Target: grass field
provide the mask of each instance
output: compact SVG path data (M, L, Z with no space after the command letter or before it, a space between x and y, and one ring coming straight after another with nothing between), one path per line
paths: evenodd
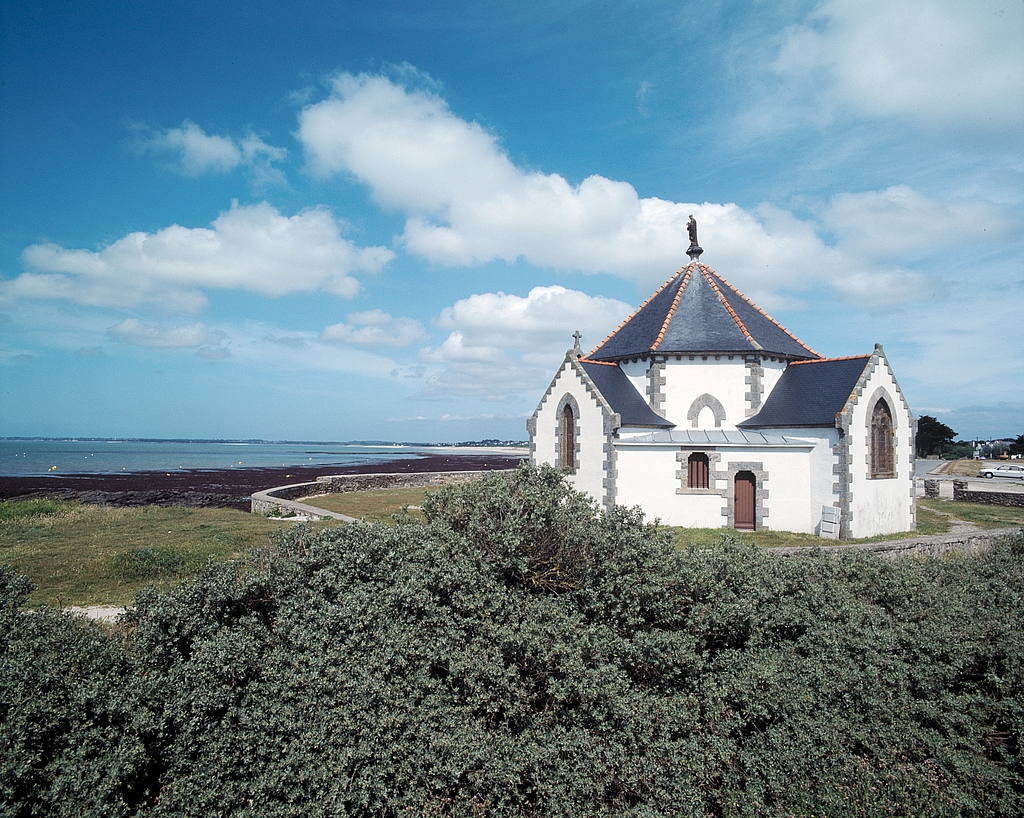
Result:
M907 532L861 539L844 540L843 543L875 542L905 538L909 536L941 534L949 531L956 520L973 523L982 528L998 528L1024 526L1024 508L1013 508L921 498L917 502L917 530L912 535ZM722 542L723 535L727 535L745 543L766 548L828 545L828 542L814 535L777 531L740 532L720 529L682 528L670 528L674 542L678 547L694 546L699 548L714 547Z
M289 524L231 509L203 509L147 507L117 508L39 500L22 502L0 502L0 564L9 564L38 586L29 604L72 605L118 605L130 602L134 595L149 583L164 588L193 573L209 560L226 560L240 556L251 547L270 544L273 534Z
M918 499L918 514L920 518L922 508L928 509L931 513L942 512L953 514L957 519L976 524L982 528L997 528L1013 526L1024 526L1024 508L1004 507L973 503L955 503L950 501L931 499Z
M30 605L125 605L148 583L167 588L211 560L236 559L251 547L270 544L275 533L292 524L230 509L192 509L180 507L113 508L37 500L24 502L0 502L0 564L8 564L39 586L30 601ZM986 528L1024 526L1024 509L922 499L918 501L918 535L947 532L955 518ZM429 488L410 488L325 495L307 499L311 504L354 517L387 523L404 506L420 506ZM724 533L760 547L776 547L827 544L814 535L772 531L738 532L710 529L672 528L673 541L679 546L713 547L721 543ZM311 524L316 528L339 523L325 522ZM895 539L907 535L902 534L872 539Z
M993 460L981 461L970 459L946 461L938 468L937 473L942 475L975 478L979 477L980 473L980 469L984 466L997 466L1005 461Z
M404 506L410 506L409 513L418 516L418 509L427 493L437 488L413 487L357 492L334 493L301 498L301 502L320 508L371 522L393 523L392 515L399 513Z

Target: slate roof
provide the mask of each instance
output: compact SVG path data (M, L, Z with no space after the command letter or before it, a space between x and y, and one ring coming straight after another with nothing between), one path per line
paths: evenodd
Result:
M697 262L692 262L680 270L586 357L593 360L615 361L658 353L747 353L758 351L794 360L822 357L796 338L710 268Z
M811 448L813 443L802 439L787 437L780 434L768 434L747 430L681 430L676 429L669 431L660 431L617 440L616 445L636 444L641 445L662 444L696 446L735 447L788 447Z
M768 428L834 426L836 416L844 407L869 362L871 354L853 357L794 362L789 364L758 414L736 425L745 429Z
M582 366L595 385L614 411L620 415L622 425L663 428L669 428L675 425L653 411L618 365L580 360Z

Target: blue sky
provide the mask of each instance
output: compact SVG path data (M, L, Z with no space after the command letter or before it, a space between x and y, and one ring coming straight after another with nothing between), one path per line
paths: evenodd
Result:
M863 353L882 342L913 411L937 416L966 437L1019 435L1024 429L1024 3L938 0L791 2L348 2L344 3L0 2L0 435L209 437L450 441L490 437L517 438L578 328L590 349L686 261L686 217L696 215L706 262L812 347L829 357Z

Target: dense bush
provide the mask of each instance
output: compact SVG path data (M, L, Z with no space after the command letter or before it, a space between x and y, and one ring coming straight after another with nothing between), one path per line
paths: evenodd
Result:
M153 796L156 771L153 749L146 741L155 731L150 702L138 694L142 687L133 677L134 670L119 639L110 638L94 626L50 608L27 614L18 610L27 600L32 585L5 568L0 568L0 815L46 815L74 817L88 815L129 815Z
M437 492L425 506L426 525L346 526L316 534L297 526L275 548L253 554L247 563L216 566L169 593L142 593L119 636L52 613L17 614L25 589L7 574L2 624L3 794L10 814L281 815L698 815L777 814L1017 815L1024 812L1021 734L1024 723L1024 539L983 558L888 563L870 556L776 558L732 543L710 552L676 551L634 511L601 513L550 470L522 470Z

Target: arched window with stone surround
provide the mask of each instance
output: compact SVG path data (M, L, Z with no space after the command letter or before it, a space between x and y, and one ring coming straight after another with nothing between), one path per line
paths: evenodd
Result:
M876 403L872 411L870 431L870 478L891 478L895 476L894 461L893 423L891 411L886 401L880 398Z
M705 489L709 488L709 459L707 454L698 452L690 455L688 459L688 480L687 487L691 489Z
M567 403L563 409L560 421L560 466L563 471L574 472L576 468L575 447L575 418L572 407Z

